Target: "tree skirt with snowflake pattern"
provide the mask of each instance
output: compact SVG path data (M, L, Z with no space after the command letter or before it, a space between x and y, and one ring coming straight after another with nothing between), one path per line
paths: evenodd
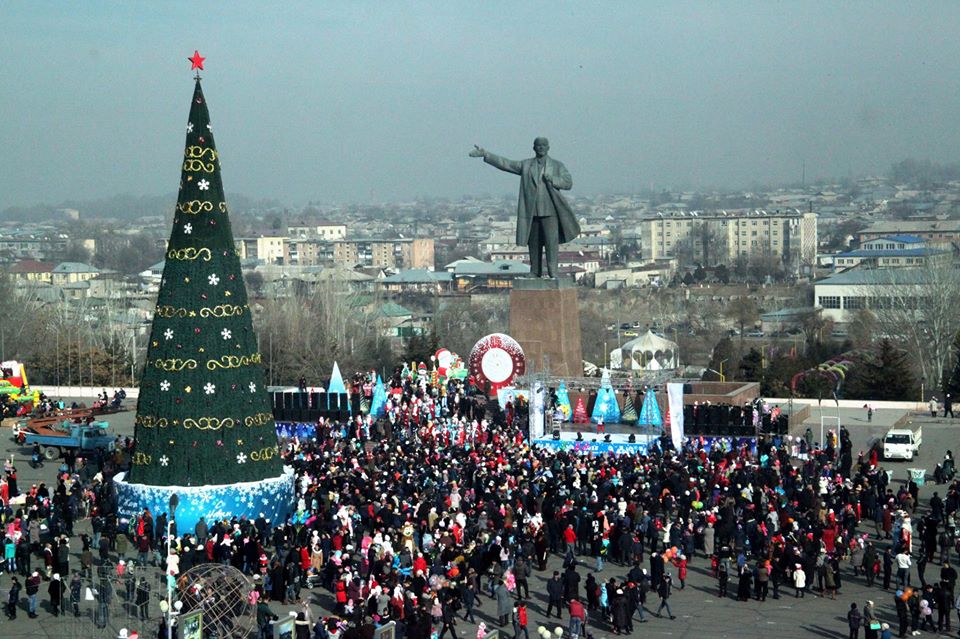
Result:
M292 511L295 491L295 476L292 468L286 465L281 476L257 481L223 485L189 486L157 486L125 482L125 473L118 474L115 478L118 515L121 520L131 520L148 508L155 517L160 513L168 513L171 495L177 494L179 502L175 512L178 534L192 532L201 515L209 525L218 520L245 517L251 521L262 515L274 524L285 521Z

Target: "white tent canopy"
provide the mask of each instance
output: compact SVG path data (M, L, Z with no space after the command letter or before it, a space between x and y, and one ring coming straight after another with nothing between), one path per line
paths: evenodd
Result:
M625 343L622 347L614 349L610 354L611 369L649 370L673 369L679 367L679 354L677 344L653 333L649 329L646 333Z

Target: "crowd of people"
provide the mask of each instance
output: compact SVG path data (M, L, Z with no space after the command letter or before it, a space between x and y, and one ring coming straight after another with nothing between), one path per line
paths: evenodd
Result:
M8 616L25 595L33 615L41 582L61 613L70 610L75 579L96 579L90 567L119 555L139 567L154 563L178 575L205 561L229 563L250 576L255 586L250 595L261 637L271 636L278 603L298 606L296 637L370 636L376 626L393 621L400 639L457 636L459 623L475 623L481 609L501 632L527 639L529 614L566 619L567 633L574 639L597 631L626 634L651 617L675 619L673 594L686 587L689 567L697 563L716 578L717 596L746 601L815 595L836 598L850 579L890 593L887 606L868 601L847 611L851 637L890 637L880 618L897 619L900 633L952 629L951 613L960 607L955 588L956 521L960 504L956 480L921 506L916 484L894 486L871 453L854 454L849 435L843 428L822 447L775 434L732 449L721 441L693 437L677 452L666 439L654 442L644 454L594 456L578 451L531 447L515 411L500 411L472 393L468 384L401 369L392 376L384 418L317 423L316 437L286 441L284 455L297 474L295 515L283 523L263 519L201 522L191 531L175 529L171 556L166 555L167 514L146 512L132 521L117 521L111 502L111 479L121 458L102 458L84 468L63 471L52 486L31 486L24 504L6 512L6 569L26 578L25 593L17 582L9 588ZM5 504L20 491L10 465L0 495ZM136 583L132 596L150 614L149 588ZM92 535L73 536L73 522L90 517ZM361 374L353 382L358 393L370 386ZM79 549L79 567L70 557ZM314 615L318 603L328 612Z

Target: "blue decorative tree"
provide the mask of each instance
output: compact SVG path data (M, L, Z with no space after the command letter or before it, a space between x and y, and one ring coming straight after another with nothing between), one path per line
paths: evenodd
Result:
M611 387L603 387L599 389L597 398L591 419L592 423L598 423L601 416L605 424L619 423L621 415L615 392Z
M375 387L373 391L372 400L370 410L370 415L375 418L383 417L385 414L385 410L387 399L387 395L385 387L379 375L377 375L377 379Z
M661 413L654 390L651 388L646 391L643 402L638 422L638 426L650 426L660 428L664 425Z
M557 406L561 408L565 417L565 421L572 419L572 408L571 406L568 392L564 382L561 382L557 390Z

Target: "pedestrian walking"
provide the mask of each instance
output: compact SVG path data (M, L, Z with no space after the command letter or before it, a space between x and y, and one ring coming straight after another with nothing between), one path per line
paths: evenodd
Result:
M661 612L664 608L672 621L676 618L671 609L669 603L669 599L671 595L672 583L672 578L670 573L665 573L662 578L657 591L660 601L658 608L654 616L661 617Z

